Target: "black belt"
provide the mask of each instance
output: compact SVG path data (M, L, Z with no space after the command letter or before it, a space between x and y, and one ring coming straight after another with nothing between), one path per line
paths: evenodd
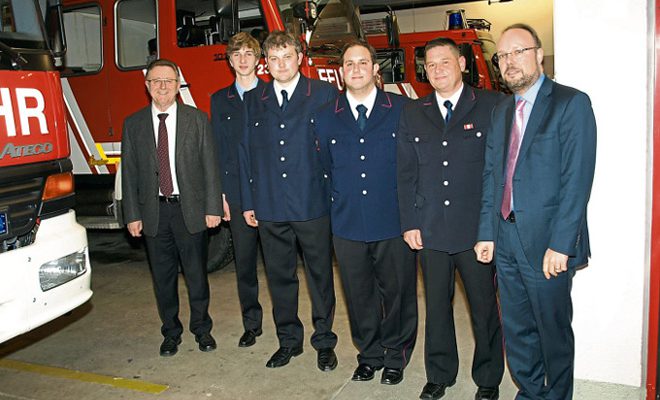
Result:
M171 203L179 203L180 201L180 196L178 195L172 195L170 196L159 196L159 200L160 202Z
M511 211L507 219L502 216L504 220L510 223L515 223L516 221L515 213L512 211Z

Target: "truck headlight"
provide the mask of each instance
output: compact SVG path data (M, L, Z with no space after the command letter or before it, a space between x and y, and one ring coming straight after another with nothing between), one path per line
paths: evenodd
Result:
M80 251L70 254L56 260L50 261L41 265L39 272L40 283L42 291L46 291L61 285L74 279L79 276L83 275L87 271L86 258L86 254L87 248Z

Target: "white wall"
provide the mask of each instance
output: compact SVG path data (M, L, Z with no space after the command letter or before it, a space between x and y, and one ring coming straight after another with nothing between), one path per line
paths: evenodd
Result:
M652 84L648 77L649 51L653 42L649 40L647 16L647 0L554 0L555 79L560 83L576 87L590 95L598 124L598 144L596 174L589 209L589 223L593 258L589 267L575 276L573 293L574 305L574 328L576 336L576 378L641 386L646 367L643 356L645 347L644 321L646 317L645 282L648 270L647 256L649 239L647 225L647 162L651 152L647 145L651 134L649 123L651 107L647 102L649 88Z

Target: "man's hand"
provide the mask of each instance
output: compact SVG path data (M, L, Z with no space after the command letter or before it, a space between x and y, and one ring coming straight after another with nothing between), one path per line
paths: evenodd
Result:
M127 227L130 235L134 237L141 237L141 232L143 228L143 225L141 220L137 220L139 221L135 221L128 223Z
M207 228L214 228L218 226L221 222L221 218L220 216L210 215L205 215L206 223Z
M543 272L546 278L550 280L551 276L557 277L559 273L567 271L568 267L567 264L568 256L557 252L549 248L548 248L544 256L543 261Z
M258 222L256 218L254 210L247 210L249 211L244 211L243 214L246 224L252 227L258 227Z
M480 241L474 246L474 250L476 254L476 259L480 262L485 264L489 263L493 260L494 250L494 241Z
M224 193L222 194L223 204L223 212L224 216L222 218L223 221L230 221L231 219L231 215L229 205L227 201L226 202L226 197Z
M423 249L423 245L422 241L421 232L419 229L408 230L408 231L404 232L403 237L404 241L408 244L411 249L415 250L419 250Z

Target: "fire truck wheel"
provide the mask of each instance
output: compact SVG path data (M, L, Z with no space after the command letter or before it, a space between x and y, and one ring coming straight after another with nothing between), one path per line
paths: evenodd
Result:
M230 230L227 224L223 223L220 227L209 230L208 258L207 263L207 270L209 273L217 271L222 269L231 262L232 262L234 257L232 240Z

